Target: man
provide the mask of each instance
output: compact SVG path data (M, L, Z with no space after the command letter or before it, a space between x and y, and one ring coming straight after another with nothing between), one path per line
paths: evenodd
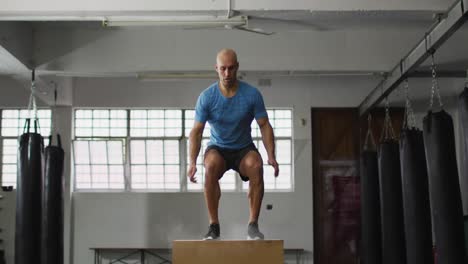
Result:
M195 113L195 121L189 137L189 161L188 176L191 182L196 183L196 160L200 150L203 131L207 120L211 125L211 138L204 156L205 178L204 193L210 221L209 230L203 239L220 239L220 228L218 216L218 207L221 194L219 180L227 170L232 169L238 172L243 181L249 181L249 199L250 217L247 231L248 239L264 239L264 235L259 231L258 222L264 192L263 171L263 161L251 138L251 123L255 117L260 128L263 142L268 155L268 162L274 169L274 176L278 177L279 169L275 156L275 147L273 130L269 122L262 96L258 90L248 84L237 79L237 73L239 65L235 51L228 49L222 49L217 55L215 67L220 81L213 84L202 92L197 101Z

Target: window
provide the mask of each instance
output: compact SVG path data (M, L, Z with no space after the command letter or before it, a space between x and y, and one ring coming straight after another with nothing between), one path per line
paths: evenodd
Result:
M180 191L180 160L179 147L182 134L182 110L169 110L75 110L75 139L74 143L75 183L76 189L148 189L164 191L169 190ZM128 176L124 172L128 166Z
M25 109L5 109L1 111L1 130L0 137L2 162L1 166L2 182L2 186L12 186L16 189L17 167L18 138L23 132L26 118L30 117L30 111ZM39 127L38 131L45 138L44 142L47 146L51 128L51 110L45 109L41 109L36 113L39 120ZM33 132L33 129L29 130Z
M198 183L193 183L187 180L186 174L189 158L188 137L194 121L194 110L170 109L137 109L133 110L76 109L75 114L75 139L74 144L75 188L79 190L94 189L100 189L170 191L176 192L185 191L202 191L204 183L203 155L209 141L210 133L210 128L208 122L204 130L201 149L197 161L197 175ZM277 152L277 159L280 165L281 177L275 179L271 167L267 163L266 152L261 141L261 134L255 120L252 124L252 135L254 142L258 147L265 164L265 190L292 190L292 110L273 109L268 111L271 123L275 131ZM221 189L231 191L238 191L247 189L248 185L242 182L235 171L231 171L225 173L220 182Z
M75 110L75 141L73 141L75 185L75 189L118 189L123 190L125 187L124 167L125 161L125 147L127 140L127 110Z

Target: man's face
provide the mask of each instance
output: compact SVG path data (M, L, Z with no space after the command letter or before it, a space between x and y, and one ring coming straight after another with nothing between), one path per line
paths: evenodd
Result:
M216 70L218 74L220 82L226 87L232 87L235 83L237 79L237 77L238 63L234 57L228 54L221 54L217 59Z

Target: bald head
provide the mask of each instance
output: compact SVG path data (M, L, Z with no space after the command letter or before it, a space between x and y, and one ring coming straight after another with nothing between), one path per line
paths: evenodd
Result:
M216 65L215 67L219 77L220 82L224 87L229 88L234 87L237 82L237 72L239 64L237 58L235 51L231 49L223 49L218 52L216 61Z
M228 59L233 61L236 63L238 62L237 58L237 54L236 53L233 49L228 49L227 48L220 50L217 54L217 56L216 58L217 64L220 60L224 60Z

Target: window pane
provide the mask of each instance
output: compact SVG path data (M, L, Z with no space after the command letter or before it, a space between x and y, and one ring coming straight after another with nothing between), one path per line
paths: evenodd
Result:
M122 143L117 141L108 141L107 143L107 147L109 164L123 164L123 160L124 160L123 156L123 152Z
M133 140L129 143L131 143L131 160L132 164L145 164L146 162L146 150L145 141L139 140Z
M148 113L148 118L153 119L164 119L164 110L149 110Z
M275 110L275 118L282 119L291 119L292 115L291 117L292 111L290 110Z
M178 137L182 135L182 110L132 110L130 124L131 124L130 133L132 137Z
M179 189L180 187L180 177L179 166L177 165L166 165L164 169L165 171L165 184L167 189Z
M107 150L105 141L90 141L90 159L92 162L92 164L107 164L108 160Z
M165 157L164 155L165 163L168 164L179 164L179 141L173 140L165 140L164 143Z
M276 143L276 154L277 162L281 164L291 164L291 141L289 140L277 140Z
M194 124L195 111L193 110L185 110L185 136L188 137L192 128ZM203 133L203 137L210 137L210 126L208 122L207 123L206 121L205 126Z
M90 162L89 145L89 141L75 141L74 144L74 158L75 164L89 164Z
M73 142L75 169L75 181L77 189L124 189L124 169L123 140L79 140Z
M131 113L130 115L131 119L146 119L147 117L147 111L145 110L131 110L130 113Z
M111 120L126 120L127 115L127 111L125 110L110 110L110 114Z
M87 119L91 119L92 117L92 110L76 110L75 113L75 117L78 119L86 118Z
M75 110L75 137L108 137L112 136L117 137L125 137L127 133L127 127L126 110Z
M109 110L93 110L93 117L96 119L108 119L110 117Z
M131 144L132 162L132 182L131 184L132 188L141 189L166 189L176 190L180 189L180 176L179 153L179 142L176 140L132 140Z
M80 137L84 137L93 135L92 134L92 129L90 128L75 128L75 136Z
M163 146L163 141L161 140L151 140L147 141L142 141L147 143L147 156L148 164L163 164L164 162L163 155L164 151Z
M187 183L187 189L190 191L198 191L203 190L204 182L204 170L203 161L204 155L209 139L203 139L201 145L200 152L197 158L196 165L197 163L197 171L195 175L196 179L197 179L197 183L193 183L188 180ZM189 145L187 141L187 169L190 161L189 156Z

